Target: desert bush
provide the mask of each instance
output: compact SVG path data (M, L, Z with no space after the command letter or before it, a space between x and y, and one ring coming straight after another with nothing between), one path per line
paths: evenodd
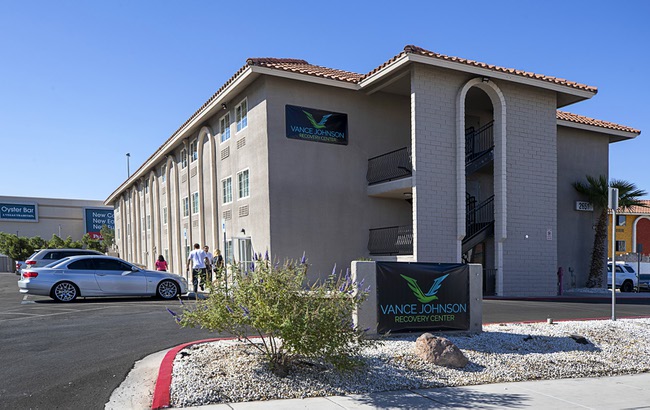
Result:
M361 348L373 342L365 338L365 331L356 327L353 323L352 315L355 308L367 297L368 289L361 289L362 284L354 283L348 271L345 275L337 274L335 268L326 280L306 286L307 265L304 259L300 262L288 261L281 265L271 263L267 255L263 260L260 255L250 266L235 265L228 281L228 288L222 283L211 287L209 296L204 300L197 300L193 306L187 308L176 318L181 326L199 327L218 332L225 332L244 340L264 354L270 367L277 374L285 376L296 359L323 360L342 370L351 368L356 364L355 357Z

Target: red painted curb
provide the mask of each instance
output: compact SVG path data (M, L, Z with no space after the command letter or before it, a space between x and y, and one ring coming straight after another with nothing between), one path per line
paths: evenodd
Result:
M171 407L170 406L170 388L172 376L173 362L178 352L187 347L192 345L217 341L222 340L229 340L236 339L236 337L221 337L223 338L208 339L191 342L180 345L173 348L168 351L162 361L159 370L154 391L152 405L152 410L157 410Z

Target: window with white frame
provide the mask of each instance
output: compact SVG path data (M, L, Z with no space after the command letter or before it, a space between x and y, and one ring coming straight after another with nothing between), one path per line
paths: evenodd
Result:
M187 151L184 147L181 151L180 156L181 165L182 169L186 168L188 164L187 153Z
M198 158L198 139L194 139L190 144L190 160L191 162L195 162Z
M237 128L237 132L238 132L247 127L247 101L245 98L242 102L235 107L235 111Z
M222 180L222 203L224 204L231 203L233 199L232 198L232 179L233 178L229 177Z
M251 270L252 258L253 258L252 251L252 242L250 238L239 238L238 240L239 262L244 271L247 272Z
M161 180L164 184L166 181L166 174L167 168L165 163L161 168Z
M149 193L149 180L146 180L144 186L144 193L147 194Z
M192 213L194 214L198 214L199 212L199 194L198 192L194 192L192 195Z
M622 240L616 240L616 251L619 252L625 252L626 250L626 241Z
M619 226L625 226L626 224L626 215L617 215L616 220L617 218L616 225Z
M249 197L250 193L249 180L249 170L247 169L242 171L237 174L238 188L238 199Z
M165 205L162 210L162 214L163 224L165 224L165 226L168 222L168 209Z
M189 215L189 197L183 197L182 201L183 203L183 217L188 217Z
M127 223L127 236L130 236L131 231L130 227L130 223Z
M227 113L227 114L220 118L220 127L221 141L222 143L230 139L230 113Z
M147 231L148 230L152 229L151 228L151 215L147 215L146 218Z

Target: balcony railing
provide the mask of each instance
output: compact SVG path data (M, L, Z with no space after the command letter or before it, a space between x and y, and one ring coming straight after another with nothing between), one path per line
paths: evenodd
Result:
M466 164L468 164L485 154L491 151L494 147L493 124L495 122L491 121L477 130L472 127L466 130L465 140Z
M407 147L368 159L367 181L369 185L399 179L410 177L412 174L411 149Z
M412 226L395 226L383 228L370 229L369 236L368 249L371 255L413 255L413 231Z
M492 196L477 205L470 200L467 201L466 220L466 240L468 240L485 228L494 222L494 196Z

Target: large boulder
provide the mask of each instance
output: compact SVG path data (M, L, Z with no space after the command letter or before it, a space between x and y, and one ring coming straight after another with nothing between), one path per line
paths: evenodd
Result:
M442 366L458 368L462 368L466 366L468 362L467 358L457 346L447 339L442 337L437 337L429 333L424 333L415 341L415 354L426 362Z

